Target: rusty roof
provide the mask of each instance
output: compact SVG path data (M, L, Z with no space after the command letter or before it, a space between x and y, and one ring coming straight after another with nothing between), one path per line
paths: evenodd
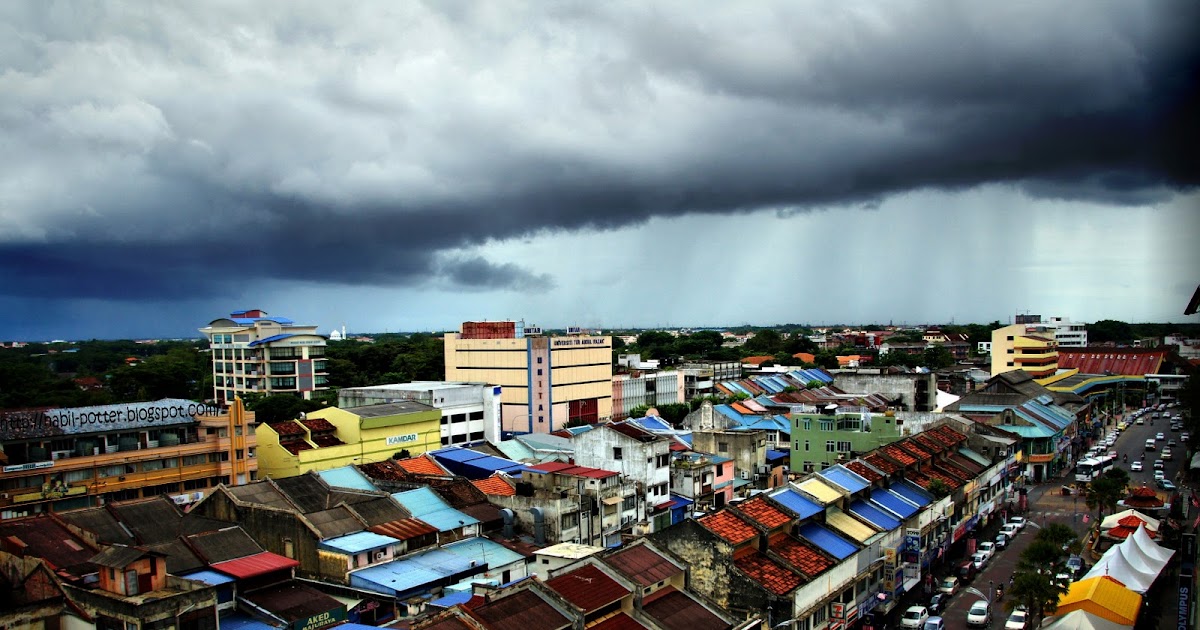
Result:
M767 502L762 496L758 496L735 505L736 509L760 524L766 529L770 530L790 523L791 519L786 513Z
M603 558L605 562L627 577L644 586L648 586L684 572L678 566L646 544L636 544L617 551Z
M804 583L803 577L780 565L761 553L755 551L734 560L734 565L751 579L769 591L777 595L785 595Z
M642 605L643 612L652 618L664 630L727 630L732 626L687 594L669 586L645 598Z
M557 630L570 627L572 622L531 589L525 588L511 594L497 598L474 607L471 612L492 630Z
M632 593L594 565L588 564L580 568L557 576L546 581L546 585L558 593L571 603L588 613L598 610Z
M929 435L922 433L918 433L912 437L924 450L935 454L940 453L946 449L947 445Z
M75 575L82 575L96 571L90 560L97 553L97 549L46 514L39 514L32 516L0 521L0 540L7 549L19 548L23 555L40 557L46 561L52 569L63 569Z
M919 460L927 460L931 458L933 454L920 447L922 446L911 437L896 444L900 448L904 449Z
M304 428L294 421L286 421L268 424L279 436L289 435L304 435L305 433Z
M811 546L783 533L772 538L769 545L769 549L785 559L793 566L810 578L814 577L832 567L834 562Z
M947 460L952 462L958 467L971 473L973 478L983 472L984 467L966 457L965 457L958 453L952 453Z
M589 626L588 630L642 630L647 627L635 620L624 612L620 612L593 626Z
M698 523L716 535L730 543L737 545L753 538L758 533L753 527L729 510L722 511L697 519Z
M388 536L402 540L407 540L421 536L436 534L438 529L416 518L404 518L370 527L368 531L378 534Z
M863 477L872 483L884 479L882 475L871 467L859 460L854 460L847 463L846 467Z

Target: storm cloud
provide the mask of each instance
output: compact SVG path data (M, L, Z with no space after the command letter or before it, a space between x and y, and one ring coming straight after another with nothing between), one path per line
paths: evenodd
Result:
M1194 190L1200 179L1195 156L1200 5L1186 0L1135 3L1087 1L1051 3L865 2L692 3L212 2L174 4L37 2L0 4L0 277L0 295L18 298L89 298L137 301L230 294L230 285L269 281L478 290L544 291L560 282L545 265L490 261L480 251L486 244L584 230L615 230L669 217L874 206L890 196L921 190L966 190L985 185L1011 185L1031 197L1110 204L1152 204Z

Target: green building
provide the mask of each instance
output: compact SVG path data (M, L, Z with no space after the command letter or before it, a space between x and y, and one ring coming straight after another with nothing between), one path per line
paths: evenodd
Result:
M848 412L848 408L840 408L836 412L816 414L791 414L791 471L795 473L806 473L818 471L840 462L845 462L903 437L894 417L888 414L872 414L868 412Z

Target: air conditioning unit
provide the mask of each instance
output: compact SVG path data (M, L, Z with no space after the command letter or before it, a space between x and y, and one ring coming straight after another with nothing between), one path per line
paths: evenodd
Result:
M386 552L381 550L382 551L377 551L374 556L374 561L379 561L383 560L386 556Z
M739 471L739 474L742 480L749 480L750 478L750 472L745 470L741 470L743 471Z
M51 459L56 460L68 458L71 456L72 451L68 450L62 451L51 451Z
M758 474L762 475L766 475L770 474L770 466L765 464L757 465L757 470Z

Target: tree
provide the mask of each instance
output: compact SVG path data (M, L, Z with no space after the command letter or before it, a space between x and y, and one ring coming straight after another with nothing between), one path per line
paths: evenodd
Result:
M305 399L289 393L283 393L255 398L244 399L247 409L255 412L255 420L260 423L272 423L295 419L303 412L314 411L323 407L321 402Z
M932 344L925 349L922 359L925 366L931 369L940 369L950 367L956 363L950 351L941 344Z
M1054 575L1048 572L1024 571L1017 571L1013 577L1013 583L1009 590L1009 598L1005 603L1005 608L1010 611L1019 606L1023 606L1034 623L1029 624L1029 627L1038 627L1040 621L1046 613L1056 612L1059 598L1067 590L1054 582Z
M647 405L640 405L631 409L628 416L630 418L640 418L645 417L646 413L651 407Z
M1097 512L1097 523L1102 519L1105 508L1115 512L1117 502L1126 496L1129 479L1128 473L1124 469L1118 468L1111 468L1085 486L1085 503L1088 508L1095 508Z
M948 495L952 492L952 489L940 479L933 479L930 483L927 489L930 494L939 499Z
M1106 342L1125 343L1131 342L1136 338L1132 328L1128 323L1116 320L1101 320L1087 325L1088 343L1102 343Z
M783 349L783 340L779 332L773 329L763 329L757 331L754 336L747 340L744 346L745 350L758 354L765 354L774 355Z
M1069 526L1059 523L1051 523L1046 525L1037 533L1036 540L1046 542L1050 544L1056 549L1060 549L1069 554L1077 554L1082 550L1082 546L1075 532Z

